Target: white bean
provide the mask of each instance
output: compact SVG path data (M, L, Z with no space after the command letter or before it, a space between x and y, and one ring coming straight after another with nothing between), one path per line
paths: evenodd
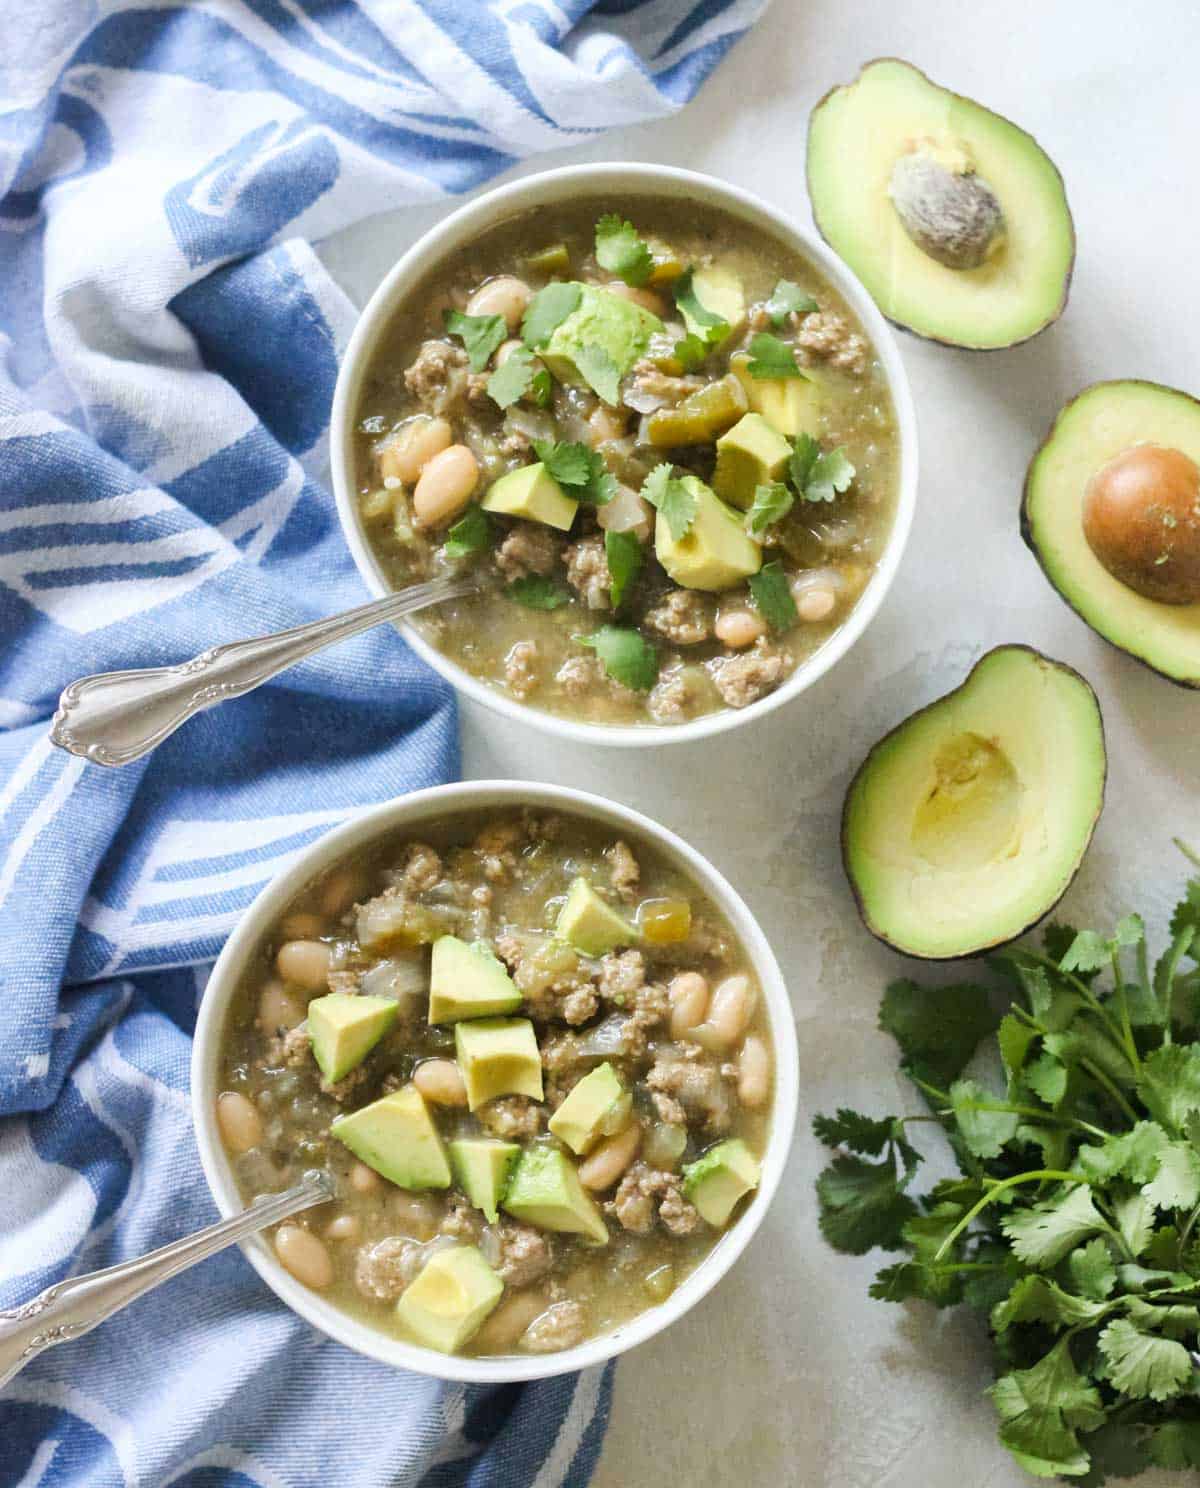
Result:
M445 419L419 415L404 424L397 434L380 448L379 455L379 467L383 479L393 478L408 486L414 486L426 464L436 455L448 447L452 441L452 428Z
M739 1056L738 1067L738 1095L741 1105L749 1109L757 1109L765 1104L769 1095L771 1071L770 1054L765 1041L757 1035L751 1034L746 1037Z
M219 1096L216 1108L218 1126L226 1149L236 1153L246 1153L259 1145L263 1135L262 1123L258 1110L246 1096L237 1092L226 1091Z
M323 917L315 913L304 911L298 911L290 914L281 922L280 931L286 940L310 940L318 938L327 932L327 925Z
M283 1224L276 1233L274 1243L276 1253L284 1268L300 1283L315 1290L322 1290L331 1285L334 1279L334 1267L327 1248L321 1240L309 1231L293 1224Z
M308 991L316 991L324 988L332 954L330 946L314 940L302 939L288 941L280 947L276 959L276 967L283 980Z
M472 1348L484 1352L497 1352L510 1350L532 1322L546 1309L547 1301L546 1294L536 1291L522 1290L511 1295L497 1307L472 1340Z
M329 1223L325 1231L326 1237L337 1240L358 1238L361 1230L361 1225L358 1216L353 1214L341 1214Z
M581 1164L578 1170L579 1179L585 1187L600 1192L615 1184L632 1162L640 1144L642 1133L638 1122L634 1122L622 1132L601 1142Z
M430 1196L399 1190L391 1195L391 1206L405 1234L412 1238L423 1241L432 1238L436 1232L443 1212Z
M744 1033L754 1010L756 995L748 977L743 974L736 974L725 979L714 991L706 1021L699 1033L705 1035L700 1041L710 1047L729 1048L739 1040Z
M674 977L668 987L668 995L671 1006L670 1019L670 1032L672 1039L679 1040L704 1020L709 1005L709 988L707 980L697 972L681 972Z
M628 285L620 281L612 281L602 286L608 291L639 306L661 319L665 319L667 315L667 307L663 298L652 290Z
M796 601L797 611L802 621L813 623L818 623L829 618L836 607L837 598L832 590L821 588L808 588Z
M434 527L445 524L467 505L479 481L479 466L474 454L466 445L456 444L445 448L425 464L413 494L413 508L417 526Z
M304 1001L285 989L281 983L273 979L265 984L260 995L257 1025L261 1031L269 1036L273 1036L281 1030L289 1030L299 1025L306 1017L306 1005Z
M365 882L359 869L351 867L346 867L337 870L327 879L321 891L320 900L322 912L331 919L339 916L365 892Z
M429 1059L418 1065L413 1075L413 1083L424 1098L432 1103L443 1106L465 1108L468 1101L466 1086L457 1063L448 1059Z
M502 315L510 332L516 329L522 318L532 296L532 292L527 284L514 276L505 275L491 279L477 290L468 300L466 312L472 316Z
M767 632L767 627L761 616L755 611L745 607L722 609L715 622L714 629L716 637L725 645L735 649L747 647Z
M350 1171L349 1180L351 1188L360 1193L375 1192L382 1186L383 1178L368 1166L360 1161L355 1161Z

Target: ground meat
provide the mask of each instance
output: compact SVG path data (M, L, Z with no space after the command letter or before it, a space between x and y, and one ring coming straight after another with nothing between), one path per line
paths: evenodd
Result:
M322 1077L320 1081L320 1088L323 1093L330 1096L339 1103L343 1103L358 1091L369 1080L369 1072L366 1064L360 1064L337 1082L331 1083Z
M673 1097L661 1091L654 1091L651 1098L661 1121L668 1125L679 1126L686 1126L686 1114L681 1104Z
M358 993L361 973L353 970L331 970L327 973L326 980L330 992L354 995Z
M515 1139L529 1139L538 1135L542 1127L543 1112L541 1106L527 1097L517 1095L503 1097L490 1101L480 1108L476 1114L485 1127L495 1136L508 1140Z
M569 657L562 665L556 675L556 681L570 698L579 698L590 692L597 686L602 684L604 676L602 666L594 655Z
M522 840L523 828L517 821L495 823L483 829L477 836L473 845L475 851L480 857L483 874L489 881L498 882L508 877L516 865L516 848Z
M653 1227L657 1217L672 1234L682 1235L692 1232L699 1224L699 1217L694 1207L681 1196L679 1176L652 1167L638 1159L625 1174L612 1201L606 1206L626 1230L638 1234L648 1234Z
M632 1007L635 995L645 982L645 961L641 951L632 949L619 953L611 952L602 957L599 978L599 992L601 997L622 1007Z
M267 1046L265 1054L260 1063L263 1068L287 1067L296 1068L305 1064L311 1056L311 1043L306 1024L300 1025L272 1038Z
M564 1300L552 1304L532 1322L520 1339L518 1347L524 1352L547 1353L574 1347L583 1341L586 1334L586 1316L583 1306L578 1301Z
M717 1065L696 1046L668 1045L657 1050L655 1061L646 1077L648 1089L673 1097L684 1110L689 1123L701 1125L708 1131L719 1133L728 1130L732 1117L730 1095Z
M449 1210L439 1224L439 1234L461 1239L468 1243L476 1243L483 1228L483 1223L478 1211L463 1199L456 1196L451 1198Z
M437 416L461 415L473 396L467 357L464 351L448 342L437 340L429 340L423 343L414 362L404 373L405 385L428 412Z
M677 377L664 373L649 359L643 359L634 365L627 391L646 397L661 399L662 404L674 406L702 386L702 380L697 377Z
M662 673L658 682L647 698L647 708L652 718L658 723L665 724L681 722L692 716L701 697L702 686L700 677L693 672L680 667Z
M394 1301L401 1295L415 1272L421 1246L412 1240L401 1236L390 1236L370 1245L361 1247L356 1258L355 1281L358 1290L365 1296L383 1301Z
M770 330L773 325L772 317L765 303L759 303L752 306L747 316L747 323L749 331L758 332Z
M811 355L829 361L831 365L857 376L865 372L868 356L867 344L862 337L851 331L844 319L831 311L819 311L799 318L797 343Z
M507 582L532 575L550 575L558 564L562 548L562 539L544 525L527 522L518 522L500 544L495 554L495 565Z
M683 589L675 589L668 593L660 604L645 615L645 622L673 643L680 645L692 645L705 641L711 635L712 617L709 603L697 593Z
M566 550L567 581L581 595L587 608L595 610L610 609L612 577L608 566L603 539L596 535L575 541Z
M513 696L523 702L536 690L540 680L538 663L539 655L537 644L532 641L522 641L515 644L508 653L505 660L505 681Z
M742 708L755 701L778 686L786 672L786 656L761 636L751 650L723 659L713 668L713 679L717 689L724 701L733 708Z
M636 897L640 876L639 865L631 849L624 841L618 840L604 853L609 864L611 880L614 889L624 900L631 901Z
M491 1231L499 1241L500 1257L495 1269L501 1280L514 1290L526 1287L542 1279L553 1267L556 1256L549 1236L529 1226L503 1221Z
M432 846L418 841L408 845L402 870L404 887L415 892L425 892L433 888L441 879L443 870L440 856Z
M546 1039L540 1047L544 1076L544 1087L546 1104L553 1109L557 1108L570 1091L588 1071L589 1061L579 1053L579 1040L576 1034L565 1032Z
M560 1010L563 1021L572 1026L577 1026L586 1022L595 1014L599 1005L595 990L590 986L578 986L563 999Z
M598 1002L591 972L574 951L558 942L547 942L543 937L504 933L495 940L496 953L509 969L533 1016L544 1021L561 1020L573 1025L585 1022L596 1012Z

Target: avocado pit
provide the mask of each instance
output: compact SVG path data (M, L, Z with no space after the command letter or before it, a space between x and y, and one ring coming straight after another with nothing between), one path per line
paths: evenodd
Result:
M1180 450L1143 442L1123 450L1092 475L1085 489L1082 514L1084 536L1093 554L1110 575L1143 597L1166 604L1200 603L1200 467Z
M895 160L887 187L894 208L909 238L927 255L948 268L962 270L978 268L1003 247L1006 231L1004 215L993 188L977 173L969 155L959 146L946 147L925 139Z

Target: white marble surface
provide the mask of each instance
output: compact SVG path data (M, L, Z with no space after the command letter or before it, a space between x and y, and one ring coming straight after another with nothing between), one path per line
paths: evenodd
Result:
M692 839L742 890L775 944L791 988L801 1047L802 1118L788 1175L765 1226L732 1276L686 1320L620 1363L611 1430L596 1488L668 1482L850 1488L1009 1488L1027 1482L995 1442L984 1342L970 1320L870 1302L865 1290L874 1266L830 1254L815 1231L812 1181L822 1156L809 1134L809 1115L842 1100L885 1112L899 1100L892 1042L874 1030L882 983L905 967L859 927L839 866L835 825L845 784L868 745L909 711L951 687L981 651L1001 641L1028 641L1082 669L1102 698L1111 753L1108 806L1066 911L1081 920L1142 907L1156 923L1183 874L1170 834L1200 835L1196 772L1200 698L1165 683L1095 638L1048 587L1017 535L1017 509L1024 466L1059 405L1092 379L1136 375L1200 390L1196 59L1200 54L1200 10L1192 0L1151 0L1133 8L1113 0L987 0L969 5L907 0L780 0L677 120L615 134L551 160L655 159L736 180L808 220L803 168L806 117L815 100L873 55L898 54L1020 122L1046 145L1064 173L1080 241L1071 305L1060 324L1024 349L973 356L902 339L921 424L923 473L916 524L900 578L870 630L835 672L799 700L752 727L703 744L638 755L568 747L476 710L464 713L465 773L536 778L584 786L638 806ZM360 301L402 249L445 209L380 217L325 245L322 256Z

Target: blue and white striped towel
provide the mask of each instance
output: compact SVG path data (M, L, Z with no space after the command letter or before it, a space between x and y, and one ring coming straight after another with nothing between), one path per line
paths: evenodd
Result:
M212 643L291 624L363 599L320 479L329 398L353 311L306 244L369 213L472 188L520 157L679 108L766 2L759 0L0 0L0 1118L0 1308L24 1299L54 1279L140 1252L215 1217L198 1169L187 1104L188 1041L196 998L224 935L267 876L355 807L451 777L457 766L452 696L390 633L368 635L189 726L146 763L111 773L52 751L45 726L62 686L80 673L181 659ZM487 1393L392 1372L326 1341L278 1305L235 1251L179 1279L82 1341L44 1356L0 1394L0 1485L163 1485L584 1484L603 1438L610 1380L604 1373Z

